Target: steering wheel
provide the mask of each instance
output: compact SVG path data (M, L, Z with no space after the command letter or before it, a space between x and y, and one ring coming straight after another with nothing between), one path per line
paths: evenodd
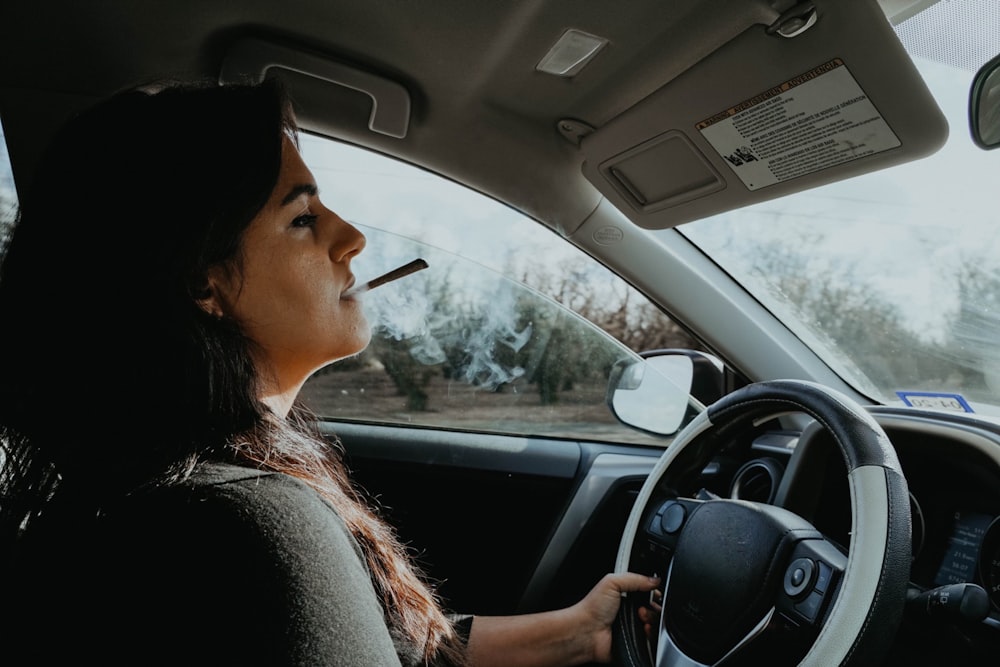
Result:
M614 627L614 653L618 664L630 667L692 667L723 664L797 664L810 667L877 664L885 657L902 616L909 573L911 528L907 485L894 450L883 430L865 410L843 394L811 382L782 380L748 385L719 399L684 428L666 449L642 487L627 520L614 570L656 573L664 580L659 626L654 641L646 635L637 616L638 606L649 603L637 594L626 595ZM695 480L716 453L767 420L791 413L806 413L828 432L845 460L852 511L848 551L816 529L809 521L782 507L696 493ZM786 475L795 474L795 455Z

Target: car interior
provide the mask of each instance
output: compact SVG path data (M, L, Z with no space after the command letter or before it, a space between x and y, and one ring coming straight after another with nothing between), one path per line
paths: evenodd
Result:
M510 614L559 608L576 602L607 572L630 570L662 575L667 581L660 630L649 640L634 617L642 600L631 595L616 624L616 665L802 664L833 665L989 664L1000 651L1000 409L988 393L995 356L970 356L972 337L946 354L973 360L950 374L938 370L871 309L848 313L857 302L814 262L791 268L796 288L832 300L830 314L798 329L785 309L753 290L720 256L761 257L764 241L787 241L786 223L823 238L839 228L856 231L843 244L859 262L835 270L900 277L899 303L927 298L934 271L914 263L906 275L865 260L877 197L834 202L804 219L776 214L769 232L732 224L735 212L922 164L961 139L982 157L984 183L1000 172L997 128L1000 13L985 0L630 0L626 3L560 0L461 1L180 0L170 3L53 0L43 5L7 2L0 10L0 162L0 229L10 221L50 137L65 119L117 90L176 78L234 83L279 78L291 92L307 162L322 176L327 207L356 196L370 249L355 262L360 281L420 255L430 268L377 291L387 300L450 265L471 290L477 272L509 247L520 276L552 275L577 302L542 295L540 279L523 290L544 301L514 333L533 338L513 372L483 383L482 368L443 354L412 372L415 390L390 372L394 353L419 361L420 346L386 336L376 372L358 361L320 374L304 393L319 405L320 429L345 448L352 472L403 537L451 610L476 614ZM965 69L957 122L915 62L948 46L984 45ZM425 214L393 191L430 189L430 176L504 210L494 218L465 213L462 195L448 190ZM560 268L547 243L569 248L624 287L608 291ZM886 345L860 360L830 354L842 341L828 331L858 321L859 337ZM625 312L642 302L660 319L628 319L610 335L587 312ZM537 374L561 344L568 348L549 403ZM937 182L923 189L945 203L966 196L940 167ZM706 219L730 221L713 254L700 236ZM480 311L500 312L507 281L484 287ZM447 242L418 233L449 214L458 221ZM974 338L984 350L1000 333L991 314ZM475 421L486 400L504 402L503 415ZM901 232L886 239L902 253L913 236ZM376 214L363 207L374 199L396 207ZM521 353L511 333L495 348ZM391 406L374 413L376 385ZM479 314L465 330L486 330L486 317ZM905 379L883 383L872 367ZM950 236L977 235L971 221ZM390 164L412 170L405 183ZM969 25L993 37L978 43ZM373 178L356 186L351 171ZM544 410L526 407L540 394Z

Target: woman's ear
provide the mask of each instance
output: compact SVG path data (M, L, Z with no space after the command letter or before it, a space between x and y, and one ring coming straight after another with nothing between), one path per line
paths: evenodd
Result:
M211 316L217 318L222 318L224 313L218 293L218 285L210 274L202 281L201 285L190 288L191 295L198 307Z
M196 304L206 313L218 319L223 317L223 311L214 295L209 295L208 297L195 300Z

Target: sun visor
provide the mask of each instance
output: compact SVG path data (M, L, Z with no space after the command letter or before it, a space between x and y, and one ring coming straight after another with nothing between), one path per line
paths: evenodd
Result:
M259 82L268 77L275 77L284 81L292 92L300 116L298 120L303 127L315 125L308 116L308 109L336 110L340 115L346 116L345 125L350 126L349 120L365 121L370 132L395 138L403 138L407 135L411 111L411 99L408 90L398 82L355 66L279 44L255 38L245 38L235 43L226 55L220 75L220 83L255 81Z
M948 135L948 124L876 2L865 0L800 3L799 7L815 7L814 19L791 36L783 36L771 26L760 24L750 27L660 89L581 140L584 176L632 221L644 228L661 229L922 157L939 149Z

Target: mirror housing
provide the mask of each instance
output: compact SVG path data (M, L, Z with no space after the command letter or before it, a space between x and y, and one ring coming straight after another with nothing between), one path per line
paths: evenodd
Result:
M969 119L971 136L976 145L985 150L990 150L1000 146L1000 55L992 59L979 69L972 82L969 98Z
M724 375L722 362L711 355L699 351L679 349L665 349L643 352L640 360L626 359L619 361L611 372L606 400L610 410L621 423L645 432L666 436L672 435L708 405L722 396Z

